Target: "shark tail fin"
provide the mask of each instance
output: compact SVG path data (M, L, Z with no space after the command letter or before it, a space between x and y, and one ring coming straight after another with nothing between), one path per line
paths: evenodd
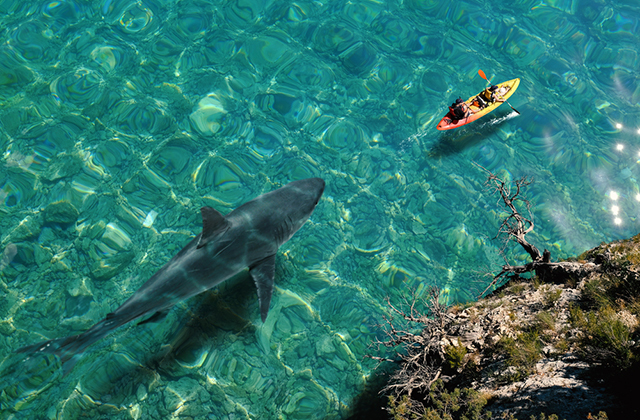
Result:
M69 373L82 356L85 349L110 333L122 324L115 321L109 314L106 318L96 324L84 333L79 334L57 339L47 340L31 345L22 347L16 350L17 353L46 354L52 354L58 357L61 363L65 376Z
M70 372L82 355L82 352L78 349L79 339L81 342L83 334L66 337L60 339L48 340L37 343L33 345L23 347L16 350L19 353L44 354L52 354L58 357L62 365L62 368L65 376Z

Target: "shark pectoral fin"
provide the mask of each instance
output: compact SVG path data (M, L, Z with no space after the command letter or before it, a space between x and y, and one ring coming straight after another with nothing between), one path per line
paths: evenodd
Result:
M152 316L143 321L140 322L136 325L142 325L148 323L156 323L162 321L167 315L169 311L170 310L163 310L161 311L155 312Z
M220 212L210 207L201 207L201 213L203 221L203 230L198 243L197 248L201 248L229 228L229 222Z
M250 268L250 273L256 285L259 299L261 316L263 323L266 320L269 309L274 286L275 262L275 255L272 255L258 262L257 264Z

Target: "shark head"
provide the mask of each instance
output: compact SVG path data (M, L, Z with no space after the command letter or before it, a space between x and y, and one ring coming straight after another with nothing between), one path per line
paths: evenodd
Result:
M292 182L278 189L262 195L236 209L231 215L236 215L252 225L252 230L269 244L270 251L265 249L266 254L275 253L279 247L290 239L304 224L312 214L323 193L325 184L321 178L310 178Z
M312 214L320 199L324 191L325 185L324 179L316 178L310 178L292 182L277 190L263 196L265 200L277 202L279 211L274 215L273 228L275 239L279 246L287 241L302 227Z

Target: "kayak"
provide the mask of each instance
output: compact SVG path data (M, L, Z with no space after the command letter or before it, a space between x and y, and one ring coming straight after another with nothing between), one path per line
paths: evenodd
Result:
M446 114L438 124L436 128L439 130L447 130L460 127L476 120L490 113L504 103L497 101L489 105L484 108L480 108L476 98L481 92L465 101L470 111L467 117L459 120L454 119L452 112L450 111ZM497 96L505 100L505 101L515 92L519 85L521 79L517 78L498 84L496 92Z

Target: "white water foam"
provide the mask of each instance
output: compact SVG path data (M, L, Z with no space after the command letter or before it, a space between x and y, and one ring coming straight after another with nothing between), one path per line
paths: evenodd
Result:
M495 125L503 122L504 121L511 119L521 114L517 113L519 112L514 111L510 113L502 117L501 117L487 121L483 126L486 125Z

